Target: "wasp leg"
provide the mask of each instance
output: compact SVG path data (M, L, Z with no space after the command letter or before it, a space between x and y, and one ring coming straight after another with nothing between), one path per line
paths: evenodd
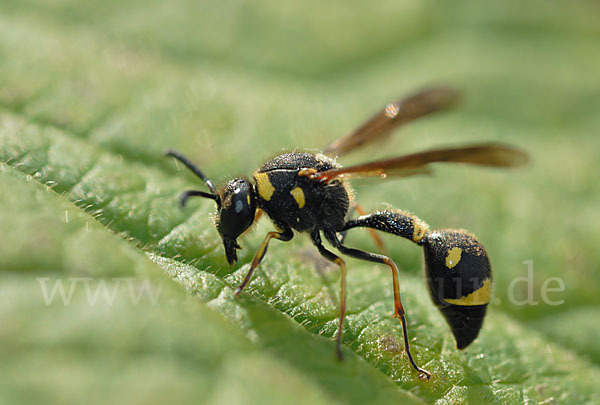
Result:
M404 346L409 360L414 369L419 373L419 377L428 380L431 378L431 373L428 371L419 367L415 362L410 351L404 310L401 302L398 275L398 268L392 260L386 256L372 253L344 246L339 240L335 232L329 231L325 231L325 237L342 253L355 258L371 262L379 263L387 265L392 270L395 316L402 322Z
M340 297L339 301L340 309L340 315L336 343L336 352L339 359L343 360L343 354L341 350L342 337L346 308L346 298L347 294L346 281L346 266L343 259L323 247L319 231L315 231L311 233L311 238L314 244L318 249L321 255L328 260L336 264L340 267Z
M290 241L293 237L293 231L289 228L284 230L281 232L269 232L264 239L253 258L250 268L242 283L238 287L235 291L234 296L238 297L242 290L247 285L251 278L254 271L258 266L264 257L266 253L270 240L274 238L283 241Z

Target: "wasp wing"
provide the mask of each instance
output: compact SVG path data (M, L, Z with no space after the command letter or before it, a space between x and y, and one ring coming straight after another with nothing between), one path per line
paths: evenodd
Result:
M340 156L356 149L368 143L383 139L390 134L392 130L401 125L435 112L446 109L454 105L460 97L457 90L439 87L426 89L401 100L387 104L383 110L377 113L353 131L333 142L324 149L324 154Z
M337 178L360 177L375 177L398 176L403 177L431 172L429 164L439 162L450 162L495 167L513 167L524 165L528 160L528 154L513 146L501 144L480 144L461 147L435 149L388 159L371 162L353 166L338 168L316 173L312 177L326 183Z

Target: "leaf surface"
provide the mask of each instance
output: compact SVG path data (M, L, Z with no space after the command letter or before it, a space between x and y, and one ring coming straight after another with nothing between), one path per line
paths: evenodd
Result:
M380 8L359 1L351 8L341 2L288 5L207 2L201 7L190 2L38 2L4 1L0 8L0 215L0 356L4 368L0 385L0 402L114 402L295 403L524 402L592 403L598 400L600 354L597 348L600 288L597 169L600 85L592 79L600 69L594 2L576 2L574 6L533 2L462 2L448 7L426 2L391 3ZM275 242L245 294L236 301L231 292L244 276L253 253L270 226L265 220L244 239L239 264L228 268L211 217L215 204L196 200L183 211L176 205L179 191L198 186L198 181L161 155L167 147L184 151L220 184L232 175L247 174L282 149L322 147L388 101L436 80L456 86L468 96L458 111L403 128L384 150L369 149L347 165L377 153L383 156L448 144L477 141L513 142L529 150L534 160L528 169L507 172L454 168L438 170L434 178L377 183L356 182L357 199L369 209L382 208L381 201L415 212L434 227L463 227L475 232L489 250L495 270L496 296L479 339L463 353L456 350L447 325L430 302L421 274L418 248L385 236L390 254L402 267L401 289L409 323L409 335L417 361L435 375L431 382L418 382L403 353L400 326L392 317L392 290L387 269L349 259L349 308L344 337L346 362L335 361L333 337L336 331L338 275L334 268L323 266L305 237L286 244ZM532 298L536 305L519 305L527 296L527 261L533 260ZM349 244L373 251L366 233L349 233ZM71 298L65 306L58 290L49 306L45 299L59 280ZM562 279L564 291L542 290L558 286Z

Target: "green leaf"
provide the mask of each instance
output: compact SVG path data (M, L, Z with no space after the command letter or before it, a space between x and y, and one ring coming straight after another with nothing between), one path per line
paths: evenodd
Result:
M595 3L580 1L572 4L463 1L449 6L431 2L389 3L378 7L369 2L298 3L146 2L31 2L4 1L0 7L0 188L0 362L0 402L103 402L299 403L522 402L595 403L600 382L599 319L600 268L597 170L600 85L593 80L600 68ZM435 177L356 185L357 199L368 209L382 208L382 201L415 212L435 227L463 227L475 232L488 249L495 269L495 298L480 336L465 352L456 351L449 329L430 301L421 275L419 248L385 236L389 253L402 267L401 288L409 325L409 336L417 362L435 375L431 382L418 381L404 354L399 323L392 318L392 289L388 269L349 259L348 315L344 333L344 363L334 357L339 277L335 268L324 266L305 237L287 243L274 242L245 294L234 300L232 291L243 279L254 251L271 225L264 219L244 240L239 263L228 267L212 219L214 203L194 200L184 211L177 206L177 194L199 182L161 154L169 147L184 151L220 184L229 176L247 173L284 148L318 148L348 130L387 100L431 82L447 82L465 91L465 102L457 111L409 126L389 142L389 151L367 150L347 162L443 144L478 141L509 141L527 148L533 156L531 167L511 172L439 167ZM349 244L373 251L367 233L349 233ZM531 305L515 304L528 297L527 264L532 262ZM543 290L563 282L564 291Z

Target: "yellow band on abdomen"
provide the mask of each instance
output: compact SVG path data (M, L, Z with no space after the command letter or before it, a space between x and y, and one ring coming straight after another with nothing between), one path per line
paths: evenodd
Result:
M492 281L489 277L479 289L465 296L458 299L443 299L448 303L456 305L464 306L468 306L483 305L487 304L491 301L492 289Z

